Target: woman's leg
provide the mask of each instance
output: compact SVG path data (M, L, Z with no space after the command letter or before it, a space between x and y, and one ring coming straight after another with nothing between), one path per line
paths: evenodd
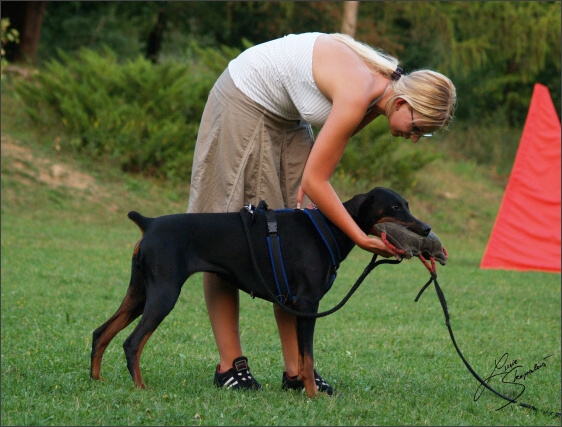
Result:
M298 345L296 327L296 317L288 313L277 305L274 303L274 313L277 324L282 346L286 375L292 377L298 375Z
M276 319L282 346L285 366L285 370L282 381L282 389L297 389L302 390L305 386L298 376L298 345L296 324L297 318L284 310L274 303L274 314ZM314 369L314 374L316 385L319 391L327 393L329 395L333 395L333 388L321 378L319 374Z
M284 207L293 208L297 207L297 196L303 171L313 143L314 137L310 125L301 122L299 126L284 134L283 142L279 144L281 148L279 163L279 184L283 194ZM298 360L297 319L274 303L274 313L278 328L284 357L286 376L291 377L298 376ZM309 199L305 198L304 202L308 203Z
M219 372L225 372L233 367L233 361L242 355L242 351L239 332L239 293L238 289L216 275L212 273L203 273L204 292L207 309L213 332L219 353L220 358L219 365Z

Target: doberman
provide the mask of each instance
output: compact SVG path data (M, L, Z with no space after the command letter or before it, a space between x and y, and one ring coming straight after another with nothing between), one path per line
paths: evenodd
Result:
M267 243L268 233L266 216L253 213L251 228L252 242L248 241L241 213L187 213L148 218L132 210L127 216L141 228L142 236L134 248L130 284L120 307L107 321L93 332L90 377L99 381L103 354L112 339L141 314L140 322L123 344L128 369L136 387L145 388L140 368L141 353L148 339L174 307L184 283L194 272L212 272L226 279L243 291L260 298L271 301L276 289L273 278L274 273ZM277 226L286 279L293 296L284 304L301 313L318 313L319 302L329 288L333 269L330 250L304 210L293 209L276 211ZM432 227L412 216L406 199L388 188L376 187L367 193L354 196L343 204L364 233L375 234L374 224L391 221L399 223L419 235L427 236ZM314 378L313 341L316 318L298 316L296 321L299 352L299 376L303 382L308 396L313 397L318 393ZM326 219L326 223L337 243L342 261L355 245L345 234ZM263 280L264 276L270 289L264 289ZM262 272L256 272L254 265L258 266Z

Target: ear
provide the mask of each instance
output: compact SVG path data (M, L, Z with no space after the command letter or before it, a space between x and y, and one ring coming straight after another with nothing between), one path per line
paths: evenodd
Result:
M355 196L351 199L344 203L344 205L348 211L350 215L354 219L358 217L360 210L362 206L365 202L368 197L368 193L364 194L360 194Z
M404 99L400 98L397 98L395 102L395 108L396 112L402 105L407 103Z

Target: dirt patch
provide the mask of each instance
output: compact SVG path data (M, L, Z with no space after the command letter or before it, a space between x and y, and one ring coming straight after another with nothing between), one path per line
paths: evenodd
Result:
M119 208L116 203L108 199L107 191L100 187L95 178L87 173L82 172L69 165L54 161L36 154L30 147L19 145L17 141L7 136L1 136L2 169L10 170L12 178L27 186L32 186L38 183L44 184L53 189L68 189L75 192L88 201L104 205L105 209L111 212L117 212ZM9 198L12 190L7 188L4 195Z
M18 145L13 141L6 137L2 136L1 141L1 149L3 162L10 162L10 166L17 171L24 172L28 179L35 179L36 181L44 183L53 188L61 187L62 186L82 190L89 189L93 194L98 190L93 177L85 173L73 169L66 165L51 162L42 158L35 157L30 148ZM24 178L23 182L27 181Z
M15 186L9 185L12 181L32 189L36 187L40 189L39 197L52 197L57 198L59 193L63 199L84 205L83 202L93 203L91 213L100 208L105 212L120 214L134 208L157 214L163 214L173 212L185 212L185 200L189 199L184 186L180 188L160 186L149 180L131 179L132 184L111 174L113 178L100 178L99 167L92 174L88 173L89 169L82 168L68 156L61 156L54 152L46 152L28 145L9 135L1 135L2 187L3 205L10 204L20 205L24 203L36 204L30 191L22 191ZM180 194L179 198L163 197L163 193ZM44 188L53 189L55 194L45 196Z

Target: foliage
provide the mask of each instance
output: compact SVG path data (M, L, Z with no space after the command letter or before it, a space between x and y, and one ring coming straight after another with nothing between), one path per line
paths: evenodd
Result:
M209 70L210 70L216 78L226 69L230 61L241 53L241 50L235 47L231 47L223 45L218 48L210 47L202 47L196 42L192 41L189 48L193 50L194 56ZM245 50L253 45L248 40L244 39L242 42Z
M339 29L342 7L341 2L321 2L315 1L297 2L239 1L217 2L195 1L191 2L159 2L166 12L169 22L168 29L169 33L176 31L214 46L226 45L238 48L244 48L244 39L250 40L255 45L291 33L298 33L310 31L318 31L333 32Z
M384 122L380 119L375 121L352 138L348 144L336 171L336 175L340 178L344 177L351 182L359 182L375 183L388 186L400 192L410 190L416 185L416 173L438 157L435 153L419 149L409 150L403 146L397 150L396 145L392 143L392 137Z
M5 58L5 53L4 46L9 43L19 43L19 34L18 30L14 28L10 28L10 18L2 18L1 21L1 72L2 80L4 77L4 71L8 64L8 62Z
M76 53L85 47L102 54L107 46L122 60L135 58L144 52L148 34L158 9L158 2L115 2L66 1L62 2L49 2L43 22L38 56L40 64L56 56L59 49L69 54Z
M190 47L193 60L186 65L171 61L155 65L140 57L119 63L115 53L108 48L101 54L84 48L75 55L59 52L60 60L50 60L32 81L17 81L16 88L26 105L26 112L41 126L63 126L70 139L70 145L81 152L97 158L117 162L123 170L161 178L189 181L193 152L200 120L208 92L217 76L226 68L229 60L240 53L238 49L224 46L219 49L198 46L194 41ZM389 144L375 143L387 130L375 124L353 138L336 173L352 181L385 182L400 191L412 188L415 184L415 173L436 157L421 151L396 154ZM249 41L243 41L248 48Z
M560 2L433 2L360 2L356 38L385 50L399 58L406 71L429 67L450 76L457 88L458 102L455 122L478 133L498 125L507 128L508 134L516 134L522 130L534 84L538 82L548 86L557 110L561 110L560 39ZM166 23L160 58L180 62L197 61L200 54L192 48L194 42L204 49L239 49L287 34L311 31L335 32L340 30L342 2L79 2L50 2L44 21L39 55L44 61L52 58L56 49L61 48L70 55L84 46L103 53L102 45L109 45L121 60L136 58L141 52L158 12L165 11ZM465 141L449 139L452 151L459 153L486 152L492 142L484 143L477 150L465 150ZM507 156L515 151L519 137L501 143ZM224 61L216 61L216 68L220 68ZM489 157L478 155L485 162Z
M162 177L189 177L190 157L207 91L231 58L247 47L285 34L309 31L339 32L342 2L50 2L45 18L39 55L48 64L35 81L22 91L30 114L42 123L65 124L75 147L82 151L118 161L124 169ZM509 172L517 147L535 82L543 83L548 87L556 107L560 107L560 2L360 2L356 38L385 50L399 58L407 71L422 68L432 68L449 75L457 87L458 103L453 131L443 140L447 143L441 150L453 156L492 166L495 173L503 175ZM408 188L415 184L414 171L433 160L429 152L411 153L401 149L399 153L392 153L380 124L375 123L352 140L335 175L352 186L362 180L383 181ZM163 11L167 19L160 58L163 68L151 68L138 59L157 14ZM90 65L78 63L85 46L99 55ZM110 76L100 75L95 61L113 62ZM173 72L160 81L159 72L182 68L186 71L172 84ZM150 103L160 103L156 111L148 105L149 91L159 94ZM53 59L57 48L67 53L58 62ZM116 88L110 94L105 86L112 80ZM74 71L62 70L73 60ZM56 84L55 72L61 72L62 79ZM109 59L105 46L109 46L113 56ZM127 99L118 94L119 90L129 94ZM46 94L33 86L45 86ZM122 66L130 71L117 71Z
M114 52L107 47L103 55L84 48L76 56L59 52L60 60L51 59L32 81L17 81L16 89L26 104L26 111L41 126L63 126L70 137L71 145L82 152L95 157L116 162L125 170L163 178L188 180L199 122L209 89L214 81L212 73L207 73L204 68L180 64L169 61L160 65L155 65L140 57L120 64Z

